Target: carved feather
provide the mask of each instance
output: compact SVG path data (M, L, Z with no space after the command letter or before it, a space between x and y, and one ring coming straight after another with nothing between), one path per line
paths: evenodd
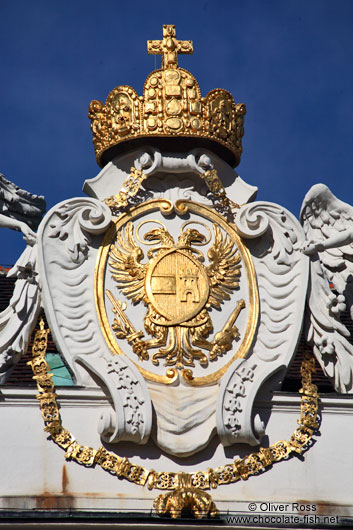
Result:
M218 309L224 300L229 300L231 292L235 289L239 287L239 278L241 270L241 259L238 250L228 236L223 237L220 229L217 225L213 225L215 235L213 244L209 249L207 254L210 263L206 270L209 278L210 288L209 304Z
M120 233L118 231L116 243L111 245L109 263L112 274L112 278L116 281L118 286L126 296L135 303L139 302L144 298L145 294L144 286L147 269L147 264L140 263L144 257L142 249L138 247L134 239L133 232L133 226L130 221Z
M35 195L23 190L10 181L5 178L4 175L0 174L0 213L8 217L24 222L34 230L36 231L46 209L46 203L44 197Z
M311 256L311 286L308 297L309 312L307 316L307 339L313 346L314 352L323 370L332 381L337 391L344 392L353 392L353 347L349 339L351 334L339 316L346 309L350 311L351 320L353 316L353 207L337 199L325 185L319 184L310 189L304 200L300 217L306 237L306 242L303 251Z

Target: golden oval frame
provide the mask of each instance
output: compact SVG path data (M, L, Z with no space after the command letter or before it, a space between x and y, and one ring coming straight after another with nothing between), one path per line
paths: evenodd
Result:
M193 212L219 225L231 238L237 246L243 262L248 286L249 298L249 314L246 328L243 339L236 351L222 367L210 374L198 377L190 377L187 368L181 371L183 377L190 386L203 386L216 383L226 372L235 359L246 357L253 340L257 325L259 309L258 291L255 271L251 256L238 233L234 224L230 223L216 211L204 205L188 200L178 200L174 205L171 201L164 199L153 199L131 208L116 219L106 233L99 249L95 268L94 295L99 324L105 340L113 354L125 355L110 327L105 306L105 293L104 288L105 272L110 246L120 228L127 222L140 217L145 213L159 210L164 215L168 216L174 212L180 216L185 215L188 211ZM146 369L129 357L145 379L165 384L171 384L179 378L179 372L175 369L168 369L166 375L156 374Z

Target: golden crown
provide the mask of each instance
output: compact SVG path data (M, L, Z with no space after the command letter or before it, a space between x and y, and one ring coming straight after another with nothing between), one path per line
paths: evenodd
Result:
M186 143L190 138L190 143L205 147L217 153L234 167L239 163L241 155L244 117L246 110L245 104L235 104L232 94L222 89L213 89L202 99L199 85L193 75L184 69L178 67L178 54L193 54L193 41L181 41L176 39L175 25L163 25L163 40L147 40L147 50L149 54L162 54L161 69L153 71L147 78L144 85L143 97L139 97L135 90L128 86L118 86L110 92L105 103L95 100L90 103L89 114L97 163L102 167L119 153L146 143L155 144L162 148L164 143L168 150L185 150Z

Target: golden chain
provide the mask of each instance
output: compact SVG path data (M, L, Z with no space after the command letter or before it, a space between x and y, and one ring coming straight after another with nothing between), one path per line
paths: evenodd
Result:
M129 176L124 183L120 192L105 199L104 201L114 214L119 215L120 211L119 210L128 206L130 198L134 197L138 192L142 183L147 177L141 170L131 167ZM216 196L217 196L222 206L230 211L232 207L239 210L240 206L227 197L225 189L219 177L216 169L208 170L203 174L199 174L206 184L209 190Z
M139 190L143 181L147 178L142 171L135 168L136 167L131 167L129 176L124 183L121 190L118 194L111 196L104 200L108 207L112 209L113 213L121 208L128 206L128 198L131 198L135 196Z
M65 456L66 460L73 460L84 466L93 467L98 464L105 470L120 478L124 478L136 484L163 490L177 490L180 486L180 476L183 475L194 488L203 489L217 488L217 486L236 482L260 473L273 464L287 458L294 453L300 454L309 447L310 440L318 426L317 420L318 412L318 387L312 383L311 375L315 368L315 358L305 351L301 367L302 387L299 391L302 395L301 400L299 425L288 441L279 441L267 448L261 447L258 452L252 453L242 459L235 459L233 463L204 471L196 471L192 473L182 473L164 471L158 472L144 468L108 451L103 446L96 449L86 446L80 445L72 434L62 426L61 420L56 399L55 388L52 380L53 374L49 373L49 367L45 359L49 329L45 329L43 318L40 319L40 329L36 332L32 349L33 359L27 363L31 365L39 393L37 397L40 402L41 413L45 424L45 431L49 433L54 442L66 451Z
M203 179L211 192L218 197L222 206L230 211L232 207L239 210L240 205L234 202L227 197L225 189L219 177L216 169L214 169L205 171L205 173L200 175Z

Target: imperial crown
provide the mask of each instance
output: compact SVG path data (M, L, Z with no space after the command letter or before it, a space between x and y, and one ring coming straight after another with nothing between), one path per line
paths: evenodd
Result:
M144 85L143 97L139 97L134 89L125 85L114 88L109 94L105 103L95 100L90 103L89 114L97 162L102 167L119 153L147 142L153 144L156 138L159 146L168 139L166 144L169 150L185 150L186 142L192 139L192 144L205 147L217 153L233 166L239 165L242 148L243 125L246 108L244 104L235 104L232 95L223 89L215 89L209 92L205 98L201 97L199 85L193 75L184 69L178 67L178 54L193 54L193 41L180 41L176 39L175 25L163 25L163 41L153 40L147 42L147 50L149 54L162 54L161 69L153 71L147 78Z

